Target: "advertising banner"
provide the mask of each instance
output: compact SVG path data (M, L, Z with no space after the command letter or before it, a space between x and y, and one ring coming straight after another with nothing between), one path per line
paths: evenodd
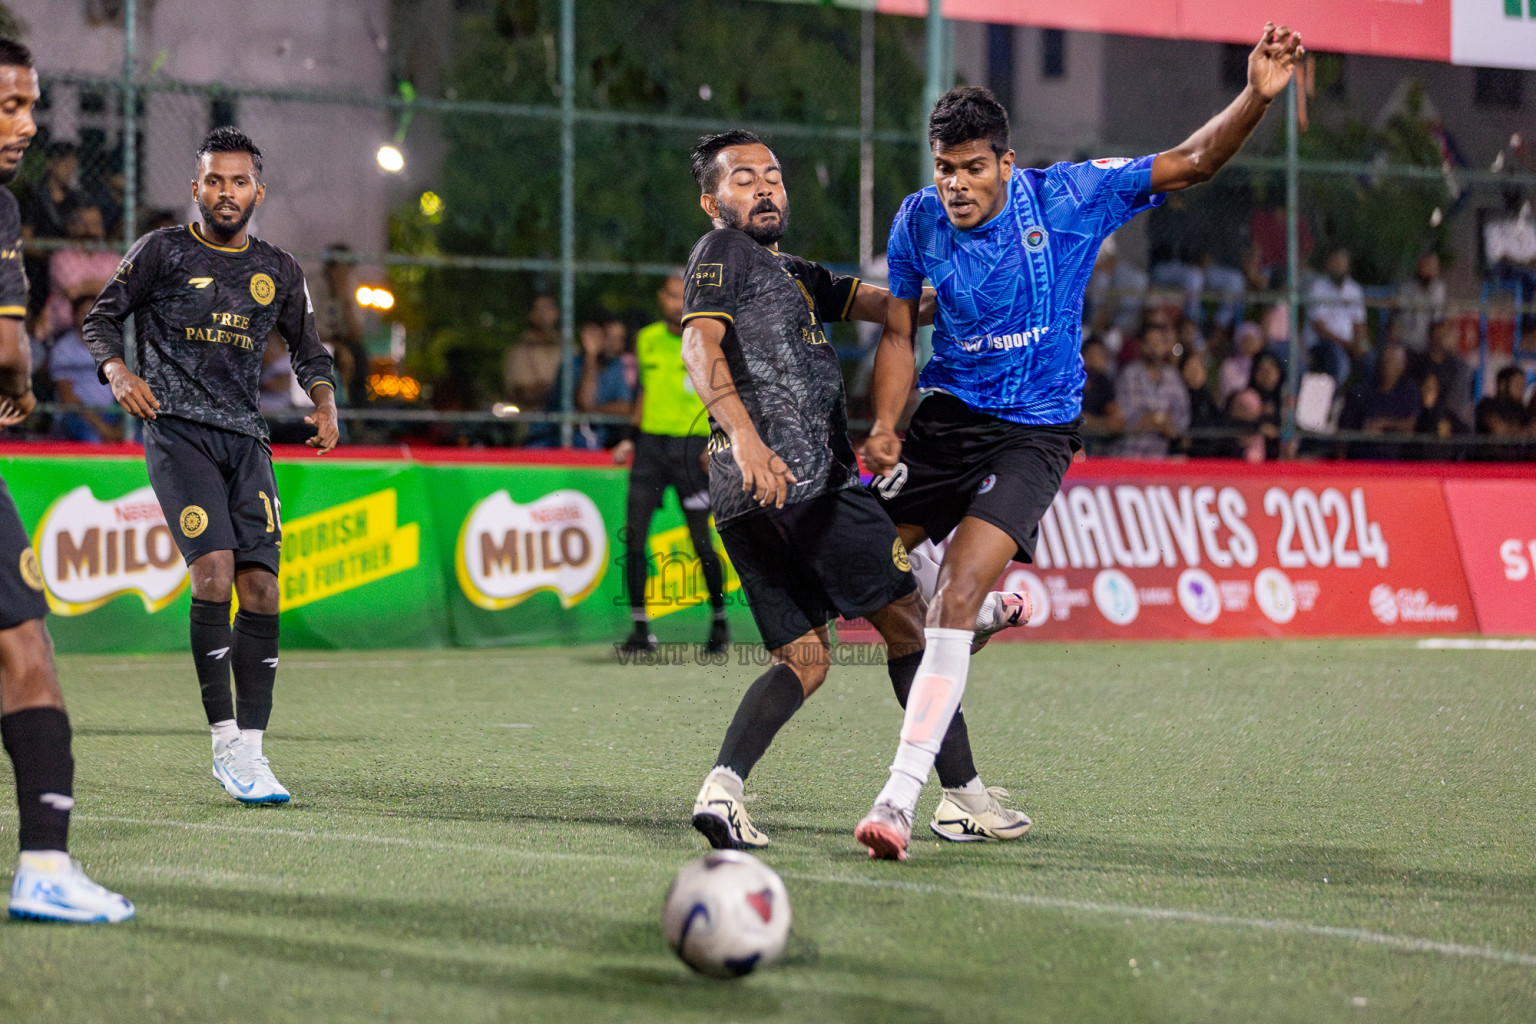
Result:
M1439 479L1284 474L1283 469L1264 477L1168 467L1129 478L1112 464L1090 462L1072 472L1041 526L1035 565L1014 564L1001 580L1001 589L1029 591L1037 609L1028 629L1002 633L998 639L1177 639L1304 636L1353 636L1475 632L1477 627Z
M438 464L310 457L274 461L280 499L271 511L283 534L279 585L284 646L320 648L408 647L549 642L591 643L622 639L631 624L623 567L626 470L554 464ZM82 457L0 457L0 470L33 537L51 608L50 628L62 649L79 652L176 651L186 647L190 601L188 575L169 523L150 489L141 455ZM665 638L703 640L709 628L708 593L680 510L670 496L647 537L647 609ZM738 639L753 641L757 635L726 559L730 619Z
M1536 634L1536 480L1448 480L1445 485L1446 498L1481 631L1490 634Z

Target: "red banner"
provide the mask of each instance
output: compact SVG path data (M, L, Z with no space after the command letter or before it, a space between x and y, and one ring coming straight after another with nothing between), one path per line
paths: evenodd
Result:
M965 21L1023 25L1143 36L1255 44L1266 20L1300 29L1309 48L1321 51L1360 53L1448 61L1452 54L1452 0L1226 0L1077 0L1069 4L1050 0L944 0L944 16ZM881 13L922 16L928 12L928 0L878 0L877 8ZM1495 22L1503 12L1490 0L1483 0Z
M1536 480L1448 480L1443 487L1480 627L1485 634L1536 634Z
M1035 565L1012 564L999 588L1031 593L1037 610L1029 628L1006 631L998 639L1214 639L1254 637L1467 634L1479 629L1447 508L1442 478L1398 469L1391 474L1372 472L1379 467L1259 467L1213 462L1177 464L1092 460L1074 467L1041 527Z

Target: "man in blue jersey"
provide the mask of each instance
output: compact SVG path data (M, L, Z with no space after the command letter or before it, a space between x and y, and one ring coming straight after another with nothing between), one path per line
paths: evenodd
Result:
M977 610L1009 560L1032 561L1039 523L1081 442L1077 433L1085 374L1080 352L1083 296L1101 242L1133 216L1160 203L1163 194L1207 181L1241 148L1304 54L1299 34L1270 22L1248 61L1248 84L1236 100L1177 147L1154 156L1055 165L1043 170L1015 168L1006 109L984 88L957 88L940 99L929 120L935 184L905 199L893 225L888 248L891 296L871 387L876 419L865 448L866 465L884 478L874 484L906 547L952 535L926 617L926 648L909 700L889 780L855 834L876 859L905 859L913 812L945 730L962 701ZM924 278L937 290L933 354L918 383L926 394L902 442L894 430L913 383L913 339Z

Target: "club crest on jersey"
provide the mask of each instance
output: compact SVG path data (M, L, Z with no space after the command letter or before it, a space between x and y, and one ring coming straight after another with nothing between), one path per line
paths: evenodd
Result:
M693 275L695 287L716 286L723 287L723 264L716 264L701 264L696 267Z
M1037 252L1043 249L1048 241L1048 233L1041 227L1032 225L1024 229L1022 236L1023 243L1026 249L1032 252Z
M898 536L893 542L892 551L893 562L897 569L903 572L908 572L911 568L909 556L906 547Z
M189 505L183 509L179 519L179 525L184 535L190 539L195 539L205 531L208 525L208 516L202 507L195 505Z
M275 295L275 284L272 278L264 273L257 273L250 279L250 292L253 299L264 306L270 304Z
M19 562L19 570L24 583L33 590L41 592L45 587L44 581L35 551L32 547L26 547L21 552Z
M1113 170L1127 165L1132 162L1131 158L1122 158L1105 158L1093 160L1092 165L1097 168L1108 170Z
M977 495L983 495L992 490L995 485L997 479L996 474L989 474L980 484L977 491Z

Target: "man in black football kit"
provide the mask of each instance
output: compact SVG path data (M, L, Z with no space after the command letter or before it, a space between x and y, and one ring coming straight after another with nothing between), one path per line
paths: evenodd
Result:
M693 808L693 824L714 847L763 847L769 840L753 826L742 806L744 779L784 724L825 680L830 659L828 620L867 617L887 642L889 675L903 705L922 655L923 604L896 529L867 489L860 486L858 463L849 440L841 371L824 323L853 318L883 322L888 292L777 250L787 222L788 202L780 168L772 152L751 132L731 131L702 139L691 154L702 207L717 226L693 247L686 274L682 353L691 378L712 420L710 498L717 525L772 660L770 668L745 693ZM979 786L962 715L955 717L944 740L937 767L945 787Z
M67 854L69 815L74 803L71 731L55 669L52 646L44 621L48 608L39 562L4 482L0 478L0 738L13 766L19 811L18 831L20 854L10 894L9 911L12 917L74 922L119 922L134 915L128 900L95 884ZM23 265L21 227L17 200L7 188L0 188L0 428L22 421L37 404L31 388L30 348L23 325L28 287ZM32 111L40 93L29 50L14 41L0 39L0 187L13 181L36 129Z
M145 451L149 478L188 566L192 590L191 647L213 741L213 777L241 803L281 803L290 799L261 752L270 713L278 656L280 510L265 422L257 404L265 339L274 328L289 346L294 372L317 408L305 421L318 429L307 443L324 454L338 443L331 359L319 340L304 276L297 262L283 250L247 234L248 221L265 196L260 149L232 126L211 130L198 151L192 189L202 223L168 227L147 234L135 242L87 318L83 332L105 380L124 409L145 421ZM136 312L136 375L124 363L123 321ZM231 629L230 605L232 588L240 601ZM236 687L232 701L229 680L232 667Z

